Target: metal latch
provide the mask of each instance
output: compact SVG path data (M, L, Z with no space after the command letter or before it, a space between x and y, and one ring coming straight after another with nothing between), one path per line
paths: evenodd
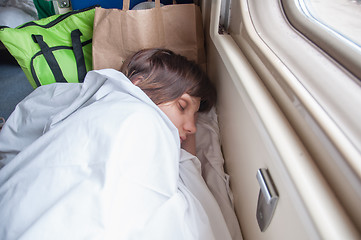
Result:
M272 218L279 198L275 187L267 169L262 168L257 171L256 176L260 186L260 190L259 192L257 208L256 217L261 231L264 232L270 224Z
M70 0L57 0L58 4L60 8L66 8L70 7Z
M49 2L51 1L55 3L53 4L58 4L56 5L60 8L68 8L72 5L71 4L70 0L45 0Z

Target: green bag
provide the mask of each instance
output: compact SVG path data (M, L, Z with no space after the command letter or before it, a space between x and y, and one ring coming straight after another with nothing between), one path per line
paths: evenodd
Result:
M8 50L15 58L25 73L31 85L35 88L39 86L56 82L83 82L85 76L88 71L92 70L92 47L93 25L95 11L95 7L73 11L64 14L56 15L36 21L29 22L15 28L4 27L0 29L0 39Z

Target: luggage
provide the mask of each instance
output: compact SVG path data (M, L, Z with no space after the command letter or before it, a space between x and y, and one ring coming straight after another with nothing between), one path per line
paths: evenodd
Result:
M39 20L26 23L16 28L2 28L0 32L0 39L9 51L15 58L25 73L31 85L35 88L41 85L48 84L55 82L82 82L88 70L92 70L92 45L93 23L95 7L89 8L53 16Z
M96 8L94 20L93 41L93 65L94 69L112 68L120 70L123 63L128 56L141 49L153 47L166 48L184 56L193 61L201 65L205 68L205 59L204 38L201 13L199 6L192 4L176 4L160 7L160 0L155 0L155 8L138 10L129 10L129 5L132 1L124 1L124 10L116 9L112 9Z
M90 0L86 1L78 0L74 0L70 3L72 3L72 9L75 10L81 9L89 7L96 5L98 5L103 8L109 9L111 8L115 8L122 9L123 3L123 1L121 0ZM144 0L135 0L131 1L131 8L137 4L143 1Z

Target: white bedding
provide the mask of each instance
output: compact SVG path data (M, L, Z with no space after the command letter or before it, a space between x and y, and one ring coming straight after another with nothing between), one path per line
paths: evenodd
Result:
M14 28L20 25L29 21L37 20L38 19L37 10L32 0L0 0L0 26L5 26Z
M220 207L227 224L229 230L233 239L242 240L242 236L240 226L234 210L233 201L233 195L229 183L230 176L225 173L223 166L224 166L224 158L221 150L220 135L217 116L215 109L213 107L209 113L200 113L197 122L196 145L197 150L196 155L201 163L202 176L211 192L215 198Z
M177 129L150 99L119 72L112 70L90 71L83 84L52 84L38 88L22 102L17 107L0 133L0 239L232 239L220 208L202 178L200 160L181 149Z

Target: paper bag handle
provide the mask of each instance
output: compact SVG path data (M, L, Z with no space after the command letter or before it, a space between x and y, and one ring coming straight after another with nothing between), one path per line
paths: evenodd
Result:
M123 0L123 10L129 10L130 2L130 0ZM155 0L155 8L160 8L160 0Z

